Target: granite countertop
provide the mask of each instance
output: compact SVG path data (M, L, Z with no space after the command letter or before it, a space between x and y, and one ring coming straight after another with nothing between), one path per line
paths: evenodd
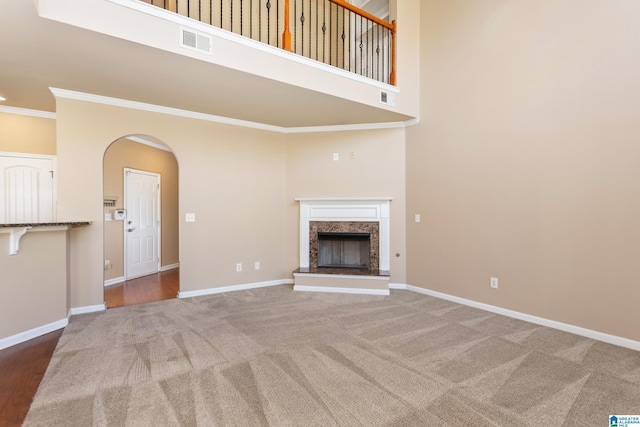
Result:
M36 227L45 227L68 226L84 226L89 225L93 222L89 221L71 221L69 222L60 222L38 223L20 223L4 224L0 224L0 228L13 228Z

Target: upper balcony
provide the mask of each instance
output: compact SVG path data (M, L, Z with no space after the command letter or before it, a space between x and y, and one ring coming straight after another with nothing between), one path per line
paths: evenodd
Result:
M96 95L226 118L232 121L248 121L286 132L304 128L340 126L370 127L401 124L415 120L419 111L418 80L419 2L390 0L390 22L381 25L368 14L357 14L354 7L341 0L154 0L156 4L140 0L36 0L32 2L10 2L0 18L0 26L7 35L0 40L0 48L7 53L0 71L0 80L11 83L13 106L55 111L55 103L48 88L53 87L76 93ZM35 92L47 92L46 101L31 102ZM22 52L11 48L11 39L21 39ZM393 44L393 19L400 23ZM391 53L397 43L397 54Z
M144 2L218 28L265 43L352 73L384 83L395 85L396 63L396 20L390 22L344 0L173 0L139 0ZM187 31L183 33L183 44L208 52L212 48L209 37ZM382 11L388 19L388 1L386 8L382 7ZM383 6L381 1L376 6Z

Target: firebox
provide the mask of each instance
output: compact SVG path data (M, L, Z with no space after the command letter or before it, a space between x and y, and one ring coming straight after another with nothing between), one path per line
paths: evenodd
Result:
M370 270L370 233L346 232L317 232L318 244L318 268L342 268Z
M375 222L341 221L310 221L309 226L309 258L311 270L321 269L325 272L336 274L336 270L341 273L347 270L359 270L357 274L379 272L379 224Z

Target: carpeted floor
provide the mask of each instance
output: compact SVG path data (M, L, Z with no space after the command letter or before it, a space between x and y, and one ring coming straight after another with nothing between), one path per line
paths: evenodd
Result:
M640 414L640 353L409 291L392 291L391 297L293 292L289 285L266 288L112 309L99 313L74 316L62 336L26 420L24 426L196 426L362 426L606 426L609 414Z

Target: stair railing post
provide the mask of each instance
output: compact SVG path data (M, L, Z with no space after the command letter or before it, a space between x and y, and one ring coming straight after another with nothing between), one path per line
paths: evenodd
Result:
M284 28L282 36L282 45L283 49L292 52L291 43L290 23L289 14L289 0L284 0Z
M392 21L393 28L391 31L391 49L392 51L391 70L389 78L389 84L395 86L396 84L396 31L397 27L396 24L396 20Z

